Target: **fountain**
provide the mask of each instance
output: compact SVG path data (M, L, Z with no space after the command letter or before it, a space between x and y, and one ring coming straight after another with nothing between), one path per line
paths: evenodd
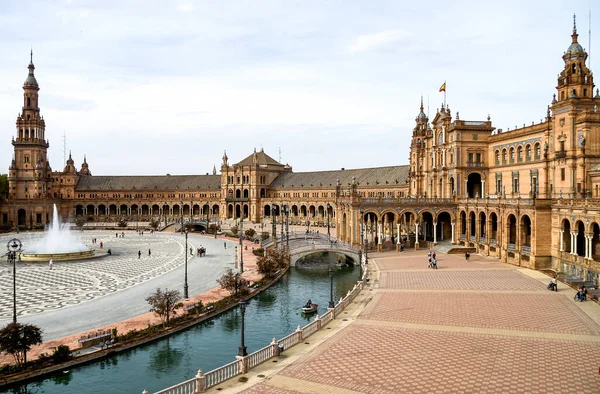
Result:
M52 222L44 236L39 242L32 246L25 249L21 256L23 261L40 261L47 262L51 259L58 261L77 260L91 258L96 256L95 251L84 244L71 234L68 225L61 224L56 205L54 203Z

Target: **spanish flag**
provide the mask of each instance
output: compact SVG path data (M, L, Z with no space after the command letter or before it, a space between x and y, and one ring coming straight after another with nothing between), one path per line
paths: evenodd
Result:
M446 90L446 82L444 82L439 89L439 92L445 92Z

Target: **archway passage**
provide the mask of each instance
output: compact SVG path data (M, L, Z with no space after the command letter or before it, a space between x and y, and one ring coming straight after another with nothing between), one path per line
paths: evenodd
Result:
M452 238L452 230L451 221L452 223L451 215L447 212L442 212L438 214L437 221L437 242L450 241Z
M476 219L475 212L471 211L469 215L469 233L470 237L475 237L476 235Z
M432 214L428 212L424 212L422 215L422 229L421 229L423 237L424 240L433 242L433 216Z
M490 221L491 229L490 227L491 235L490 233L491 240L497 241L498 227L498 221L496 213L491 213L490 216Z
M77 205L75 210L75 214L76 216L80 216L84 214L84 210L82 205Z
M480 173L472 173L468 175L467 184L467 194L469 198L478 198L482 197L481 181L482 181Z
M585 238L585 227L583 222L579 220L576 224L577 233L576 240L576 254L579 256L585 256L586 241Z
M264 216L266 217L270 217L271 215L271 209L270 205L265 205L264 208Z
M530 248L531 246L531 238L532 230L531 221L528 215L524 215L521 220L521 242L522 246Z
M570 253L571 249L571 228L569 220L564 219L563 222L562 229L562 233L563 237L562 238L563 242L561 250Z
M515 216L511 214L508 218L509 232L509 249L511 249L511 245L512 245L512 249L514 249L516 244L517 237L516 226L516 220Z
M25 209L19 209L17 213L18 221L18 226L25 226L26 224L26 213Z
M597 262L600 261L600 227L597 223L593 223L592 227L593 237L592 235L591 250L591 256L593 260Z
M460 216L460 230L461 238L464 238L466 235L467 226L466 213L465 211L461 211Z

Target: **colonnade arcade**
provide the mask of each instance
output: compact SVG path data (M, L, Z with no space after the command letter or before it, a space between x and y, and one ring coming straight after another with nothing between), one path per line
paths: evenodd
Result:
M600 261L600 227L597 222L587 220L590 224L585 224L583 220L571 220L564 218L561 223L559 246L561 252L565 252L574 256L580 256L587 260Z
M357 218L358 222L355 226L349 218L355 216L357 208L342 209L339 224L338 235L344 242L360 243L362 236L362 241L369 245L381 245L398 244L401 239L411 246L417 241L417 234L419 241L428 241L436 243L443 242L455 242L454 235L454 217L450 210L441 210L437 211L406 209L402 210L386 209L382 211L372 208L359 208Z
M336 212L333 206L329 204L282 204L268 203L263 206L263 218L268 218L277 217L284 213L285 207L289 207L289 216L290 224L295 225L306 225L310 222L311 225L320 226L326 225L328 221L333 228L336 216Z
M123 203L121 204L91 204L85 205L79 204L75 206L75 216L85 216L93 220L96 216L100 219L105 219L112 216L115 220L119 217L126 216L137 216L141 220L147 220L158 217L170 217L177 218L181 217L202 219L208 216L211 218L219 218L219 204L197 204L191 203L171 204L167 203L153 204L129 204Z

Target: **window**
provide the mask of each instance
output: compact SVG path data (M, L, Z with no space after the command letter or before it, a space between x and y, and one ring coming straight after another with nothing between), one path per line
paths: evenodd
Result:
M510 151L510 163L514 163L515 161L515 153L514 148L511 148Z
M30 161L30 157L27 155L25 155L24 158L24 163L29 163Z
M541 152L540 145L541 144L537 143L535 145L535 160L540 160L541 156Z
M566 175L566 173L565 168L561 168L561 181L565 181Z
M507 162L507 152L505 148L502 153L503 159L502 158L503 162L502 164L506 164Z
M517 149L517 152L518 162L522 162L523 160L523 153L522 148L520 145Z
M528 145L526 147L526 161L531 161L531 147L532 146Z
M497 150L495 154L496 160L495 158L496 165L500 165L500 152L498 151Z

